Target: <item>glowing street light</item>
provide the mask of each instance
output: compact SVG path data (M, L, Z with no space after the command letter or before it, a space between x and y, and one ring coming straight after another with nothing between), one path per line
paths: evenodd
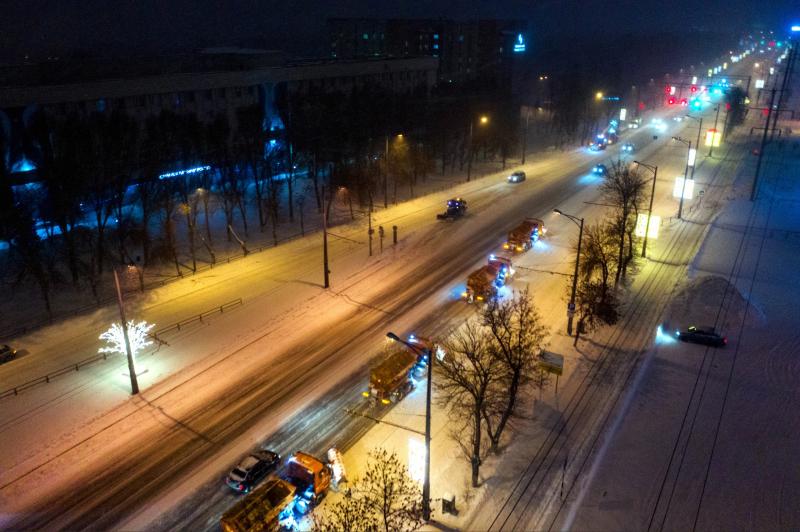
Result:
M474 120L471 119L469 123L469 138L467 146L469 151L468 163L467 180L469 182L471 178L471 170L473 155L472 145L473 143L473 124ZM484 125L488 124L489 120L488 115L481 115L479 118L479 124Z
M600 91L598 91L595 96L595 99L599 101L603 99L604 95L604 93Z

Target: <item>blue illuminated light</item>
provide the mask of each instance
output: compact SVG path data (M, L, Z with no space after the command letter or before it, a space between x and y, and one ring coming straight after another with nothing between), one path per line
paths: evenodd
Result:
M23 158L14 163L11 169L11 173L23 173L33 171L37 168L35 164L26 158L24 156Z
M517 41L514 45L513 50L515 53L519 53L527 51L526 50L526 45L523 38L522 34L520 33L517 37Z
M193 174L201 172L210 170L212 168L207 165L171 172L159 175L159 179L162 180L174 177L185 175Z
M791 26L791 31L794 32L800 32L800 25L799 25L796 24Z

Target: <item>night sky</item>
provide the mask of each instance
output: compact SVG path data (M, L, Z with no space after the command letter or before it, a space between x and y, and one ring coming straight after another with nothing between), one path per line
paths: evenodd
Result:
M243 45L281 49L307 56L323 54L327 48L325 21L327 17L370 16L421 18L431 17L464 18L522 18L531 21L532 40L567 37L576 33L641 32L677 30L687 23L698 29L736 32L755 27L786 28L795 13L800 18L800 2L787 0L659 0L485 0L392 0L299 0L282 2L247 0L6 0L0 18L0 63L18 63L27 52L36 61L51 55L59 56L170 53L210 46Z

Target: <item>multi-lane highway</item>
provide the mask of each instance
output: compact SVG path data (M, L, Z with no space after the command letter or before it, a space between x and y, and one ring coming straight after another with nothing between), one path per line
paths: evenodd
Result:
M8 523L20 528L112 528L139 514L163 514L153 525L165 528L200 528L216 526L217 517L234 500L219 482L220 463L230 464L256 442L267 440L284 454L299 447L318 452L336 441L346 446L364 427L342 412L364 386L366 363L378 352L385 332L415 330L431 336L442 334L472 311L450 297L468 273L499 245L507 229L526 216L539 216L550 222L552 207L567 205L571 212L601 212L588 202L596 201L598 179L587 175L592 164L617 157L617 146L597 155L580 150L544 156L524 167L529 179L521 185L507 184L504 172L458 186L453 192L469 200L469 216L454 223L435 221L447 194L434 194L380 213L381 225L397 224L403 233L398 247L368 261L363 245L336 239L332 246L333 287L329 292L320 289L320 238L306 238L178 283L140 304L137 315L152 322L167 323L242 296L245 304L233 313L175 338L156 358L157 375L140 396L124 402L124 379L109 387L103 384L115 370L71 377L76 384L57 401L64 406L101 388L96 402L113 406L113 415L103 414L101 423L83 419L84 434L63 434L61 442L33 441L35 427L52 419L54 408L46 394L27 398L26 410L8 409L1 421L5 441L29 442L35 452L16 447L6 456L23 455L27 459L4 465L0 489L4 509L14 515ZM77 334L61 331L59 345L41 339L42 348L14 374L0 373L4 385L43 371L45 366L61 367L96 350L98 329L77 328ZM646 127L625 136L639 148L634 157L681 169L684 160L668 139L693 124L667 121L668 129L653 140L654 131ZM547 268L566 272L570 258L571 227L553 221L549 234L554 244ZM541 300L560 306L565 284L560 277L531 278ZM341 230L342 236L363 241L363 226ZM87 322L98 325L112 318L113 308ZM559 327L565 318L562 312L552 314L552 327ZM690 252L679 244L670 244L680 255ZM522 260L536 262L536 249Z

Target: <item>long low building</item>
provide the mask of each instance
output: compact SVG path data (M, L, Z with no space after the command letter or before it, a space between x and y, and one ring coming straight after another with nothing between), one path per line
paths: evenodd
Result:
M341 60L288 61L277 52L220 49L207 51L190 61L182 60L180 64L160 63L157 67L132 65L123 75L116 69L112 78L101 70L86 73L87 80L73 80L60 83L38 82L27 67L21 67L15 72L6 69L0 79L6 86L0 87L0 125L7 135L10 152L7 159L13 172L31 171L32 164L26 156L22 133L31 116L40 109L57 116L124 109L131 117L142 120L166 110L183 113L193 113L202 121L210 120L222 112L226 113L230 122L235 123L237 109L243 106L257 104L262 105L266 122L271 128L280 129L282 124L275 108L275 100L279 90L301 95L310 91L348 92L367 85L380 87L400 95L430 90L437 81L438 58L429 57Z

